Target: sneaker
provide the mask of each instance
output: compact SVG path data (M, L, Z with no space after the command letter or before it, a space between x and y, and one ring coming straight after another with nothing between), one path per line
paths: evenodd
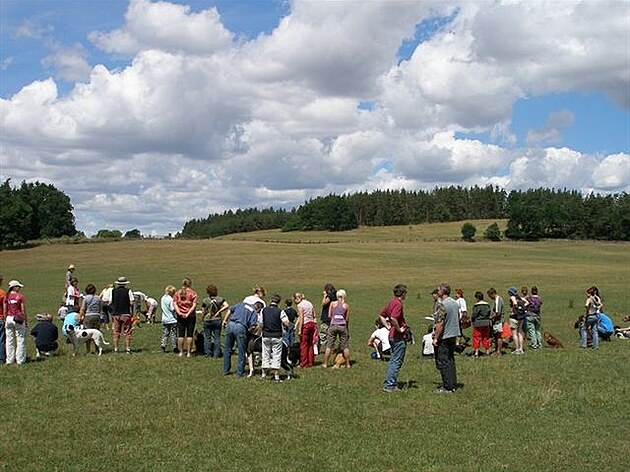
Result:
M118 353L119 352L118 348L115 348L114 351L114 353Z
M387 393L391 393L396 392L400 390L398 387L384 387L383 390L383 392Z
M126 354L132 354L132 353L131 349L126 349Z
M443 387L439 387L435 392L435 393L440 394L452 394L453 392L453 390L449 390Z
M283 382L282 379L278 378L275 378L274 381L276 383L281 383Z
M161 351L165 353L166 352L166 348L165 346L161 346Z

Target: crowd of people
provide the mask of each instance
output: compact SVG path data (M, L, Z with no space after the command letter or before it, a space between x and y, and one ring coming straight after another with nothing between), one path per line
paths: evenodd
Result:
M268 298L265 289L257 284L242 301L231 305L220 295L216 285L209 284L201 303L190 278L184 278L179 287L167 285L159 301L140 292L131 290L129 280L122 276L98 293L94 284L87 284L82 294L72 263L67 270L63 300L58 313L63 322L62 334L67 337L69 329L113 330L113 352L132 353L133 329L143 315L147 324L156 322L157 306L161 308L162 335L159 348L164 352L170 351L182 357L190 357L197 352L197 339L201 337L200 349L207 358L223 358L222 371L225 376L232 374L232 355L237 354L235 376L243 377L248 363L250 377L254 371L254 353L259 352L261 376L281 382L281 371L285 369L287 380L292 377L295 364L302 368L314 367L320 344L324 347L322 368L350 368L350 307L346 291L325 283L321 296L321 311L317 313L314 304L299 291L283 301L276 292ZM451 286L444 282L432 292L433 308L428 328L422 339L422 356L433 358L442 379L437 393L452 393L458 388L455 355L464 351L470 339L463 331L472 327L472 357L503 354L509 339L512 354L524 355L526 339L534 350L542 348L541 321L542 299L536 286L507 289L508 306L494 287L487 290L487 302L482 291L476 291L470 314L462 289L456 288L451 297ZM388 393L398 390L398 375L404 361L407 348L414 338L404 315L404 302L408 292L407 286L400 284L393 287L393 296L382 309L375 323L375 329L367 341L373 359L388 361L382 390ZM26 362L26 336L28 324L22 282L10 280L7 294L2 290L0 278L0 362L8 364ZM597 323L603 304L597 287L590 287L586 292L584 320L581 326L581 347L598 347ZM58 330L50 313L37 314L37 324L29 333L34 337L37 357L48 356L58 349ZM201 331L195 331L197 318L201 321ZM292 349L295 354L293 363L288 357ZM89 353L92 345L88 338L86 348Z

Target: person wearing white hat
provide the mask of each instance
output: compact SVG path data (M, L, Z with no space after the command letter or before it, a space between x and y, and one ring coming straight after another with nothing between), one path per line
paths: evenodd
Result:
M68 267L66 274L65 286L64 288L66 291L69 285L70 287L74 274L75 268L74 264L70 264Z
M21 293L22 284L17 280L10 280L8 287L9 287L6 299L6 320L5 324L6 340L6 364L11 364L16 363L20 365L26 363L26 338L27 318L25 310L24 296Z

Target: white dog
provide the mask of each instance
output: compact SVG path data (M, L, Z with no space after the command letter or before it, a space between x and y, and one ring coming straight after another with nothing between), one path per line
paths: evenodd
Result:
M73 346L73 356L76 355L78 345L92 340L98 349L98 356L102 355L103 349L103 345L109 345L109 343L105 341L104 337L101 331L97 329L92 329L74 328L71 324L67 329L67 336Z

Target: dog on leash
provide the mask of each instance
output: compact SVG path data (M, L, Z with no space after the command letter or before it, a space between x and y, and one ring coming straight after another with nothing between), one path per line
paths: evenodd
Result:
M560 348L564 348L564 346L562 342L551 333L547 331L543 332L543 337L546 342L550 347L558 349Z
M94 342L95 345L98 350L98 356L102 355L103 349L103 345L109 345L109 343L105 341L104 337L101 331L97 329L90 329L76 328L72 325L69 325L67 329L67 336L73 346L73 356L76 356L78 345L90 341Z

